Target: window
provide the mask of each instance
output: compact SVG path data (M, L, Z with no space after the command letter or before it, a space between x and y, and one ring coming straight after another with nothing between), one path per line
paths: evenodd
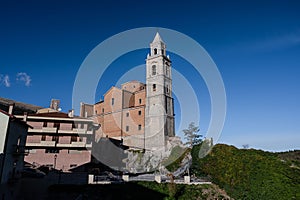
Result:
M104 113L104 108L102 108L102 113Z
M57 144L59 140L59 136L53 136L52 139L53 142L54 140Z
M77 142L77 136L71 136L71 142Z
M142 112L140 111L138 111L138 115L141 115Z
M156 91L156 84L153 84L153 91Z
M152 75L156 75L156 65L153 65L152 68Z
M126 132L130 131L129 130L129 126L126 126Z
M60 127L60 123L55 122L53 127L55 127L59 129Z
M43 122L43 127L47 127L47 122Z
M70 164L70 168L77 167L77 164Z
M114 104L114 98L112 98L112 102L111 102L113 106Z
M167 94L169 94L169 86L167 84L166 89Z
M126 117L129 117L129 112L127 112L126 115Z
M42 135L41 141L45 141L46 139L46 135Z
M163 56L164 54L164 50L162 48L161 52Z
M140 123L138 126L138 130L141 130L142 127Z
M142 102L142 99L139 99L139 104L143 103Z
M154 51L154 55L158 54L157 53L157 49L155 47Z
M59 150L57 149L47 149L46 148L45 153L59 153Z

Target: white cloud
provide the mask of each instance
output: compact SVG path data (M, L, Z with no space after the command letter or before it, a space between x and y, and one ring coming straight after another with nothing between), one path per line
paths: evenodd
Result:
M0 85L2 85L2 84L6 87L10 87L11 83L10 85L10 79L8 75L4 75L0 74Z
M28 74L27 76L27 73L21 72L16 75L16 80L19 81L24 82L25 86L29 87L31 84L31 78Z

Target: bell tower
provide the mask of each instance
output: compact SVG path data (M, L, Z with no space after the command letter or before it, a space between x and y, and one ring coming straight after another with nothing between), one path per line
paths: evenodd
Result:
M154 150L160 148L165 147L168 137L171 137L175 135L174 126L174 110L172 94L172 85L171 62L168 55L166 57L166 46L158 33L157 32L153 41L150 45L150 54L147 55L146 64L146 81L147 91L146 95L145 138L145 149L150 150Z

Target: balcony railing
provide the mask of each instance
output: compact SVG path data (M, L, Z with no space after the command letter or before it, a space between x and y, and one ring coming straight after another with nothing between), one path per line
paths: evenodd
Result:
M92 144L87 144L84 142L71 142L71 144L67 144L57 143L56 147L57 145L57 147L66 148L91 148L92 146Z
M85 129L76 128L65 130L61 129L57 129L57 127L52 128L48 127L41 127L43 128L38 128L30 129L29 128L28 133L36 133L34 134L42 133L46 134L51 133L68 134L72 134L85 135L92 135L93 133L93 131Z
M57 131L57 127L44 127L40 128L28 129L28 132L31 133L56 133Z
M55 141L41 141L38 143L26 143L26 147L55 147Z

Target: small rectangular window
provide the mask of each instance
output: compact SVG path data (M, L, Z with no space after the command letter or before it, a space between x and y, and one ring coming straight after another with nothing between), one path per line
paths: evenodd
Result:
M60 123L56 123L58 122L54 123L54 126L52 127L57 127L59 130L60 126Z
M141 115L142 112L140 111L138 111L138 115Z
M140 125L142 124L138 125L138 130L141 130L142 126Z
M153 84L153 91L156 91L156 84Z
M112 98L112 105L114 105L114 98Z
M53 142L54 140L57 144L59 140L59 136L53 136L52 139Z
M42 135L41 141L46 141L46 135Z
M77 164L70 164L70 168L77 167Z
M77 142L77 136L71 136L71 142Z
M142 102L142 99L139 99L139 104L143 103Z
M129 117L129 112L127 112L126 115L126 117Z
M129 130L129 126L126 126L126 132L130 131Z
M45 149L45 153L59 153L59 150L57 149Z
M102 113L104 113L104 108L102 108Z

